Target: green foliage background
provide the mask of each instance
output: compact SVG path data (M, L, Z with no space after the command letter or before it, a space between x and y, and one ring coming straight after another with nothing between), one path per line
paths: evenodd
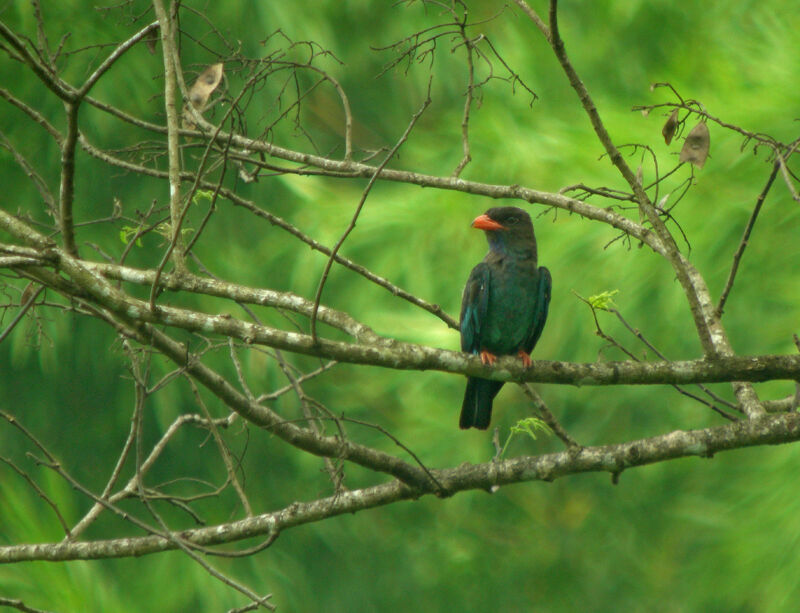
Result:
M440 499L428 498L290 530L260 555L241 560L214 559L213 564L266 593L285 611L577 611L791 611L800 597L800 500L795 485L800 449L795 446L730 452L710 460L681 460L626 472L615 487L607 475L586 475ZM667 147L661 138L662 113L644 117L630 107L669 100L666 89L649 90L650 82L666 81L725 121L787 141L797 137L800 17L794 2L783 0L690 3L661 0L562 1L560 24L569 52L617 143L646 143L657 153L661 170L674 166L680 143ZM481 27L506 61L539 96L534 103L524 90L496 80L485 86L471 122L472 160L462 177L490 183L516 183L551 192L575 183L622 188L544 39L520 12L489 0L469 3L473 20L503 14ZM98 323L52 312L42 322L43 342L32 322L0 346L0 396L5 406L54 449L69 470L99 491L107 475L95 467L111 465L129 427L132 390L116 336ZM290 3L243 2L193 5L251 56L259 57L275 46L277 28L294 40L314 40L337 56L322 62L350 94L358 148L392 146L425 98L430 63L414 64L375 78L392 54L373 50L442 20L436 9L418 3L296 0ZM551 314L535 358L582 361L621 358L596 336L590 312L576 297L618 288L615 303L628 320L670 358L697 358L700 352L682 292L666 262L601 225L533 206L541 260L554 274ZM483 239L468 222L496 202L467 195L400 184L378 184L342 253L457 316L462 283L486 249ZM58 611L143 611L213 611L241 605L241 599L179 553L130 560L0 566L0 594ZM464 379L439 373L397 372L341 365L306 388L335 412L380 424L408 444L431 467L486 461L494 454L489 434L456 429ZM775 184L756 227L723 319L736 350L745 354L790 353L797 314L798 208L781 184ZM770 169L764 150L753 154L740 136L711 124L711 157L673 213L691 242L691 257L717 296L723 288L734 249ZM716 415L665 387L567 388L545 385L538 390L571 433L583 444L599 444L721 423ZM326 258L223 201L195 252L212 271L228 280L313 296ZM442 40L433 60L432 103L392 166L449 176L461 157L460 125L466 77L461 52ZM244 194L325 244L332 246L348 224L365 182L282 175L241 188ZM231 446L244 453L248 492L264 512L330 492L318 459L296 457L267 435L239 430L230 434ZM336 267L322 299L390 336L455 349L459 336L430 315ZM76 210L78 222L110 215L114 197L132 210L166 198L167 186L114 172L79 153ZM161 59L140 45L92 93L143 118L161 122ZM62 537L52 514L14 472L0 465L0 543L51 542ZM67 49L121 39L132 30L117 10L104 13L72 0L45 6L51 42L70 31ZM6 103L0 112L1 130L35 161L47 160L47 178L57 186L58 154L55 145ZM334 91L319 89L302 119L322 153L340 146L341 114ZM148 403L147 436L154 441L178 413L196 410L187 386L178 382ZM40 198L6 151L0 151L4 208L41 213ZM0 83L59 118L60 104L6 56L0 63ZM159 468L161 475L195 471L207 452L202 433L186 433ZM109 148L130 143L115 121L84 108L87 136ZM521 392L507 385L495 405L494 423L503 433L528 412ZM73 522L87 508L55 476L27 462L50 496L73 503L60 509ZM255 352L243 357L247 373L267 391L285 384L276 363ZM31 10L25 3L9 3L0 18L34 36ZM210 49L185 41L183 65L194 72L217 59ZM164 247L158 236L147 236L128 263L153 266ZM512 440L508 455L533 454L560 449L552 439ZM0 455L20 458L26 449L14 430L0 426ZM78 237L118 254L119 237L89 226ZM605 330L645 357L647 352L611 317L600 320ZM230 518L233 499L201 508L209 524ZM762 398L783 397L794 390L787 382L758 385ZM86 52L68 63L66 75L76 80L86 77ZM197 35L209 29L198 16L185 15L181 26ZM389 449L394 445L373 431L357 431L358 439ZM311 151L299 134L286 129L276 140ZM110 518L89 536L116 535L119 523ZM349 487L369 483L359 468L347 467ZM652 167L636 153L629 162L653 179ZM248 119L255 130L262 108L253 103ZM205 298L194 303L213 312L221 304ZM687 177L684 168L665 193ZM222 479L219 465L205 477Z

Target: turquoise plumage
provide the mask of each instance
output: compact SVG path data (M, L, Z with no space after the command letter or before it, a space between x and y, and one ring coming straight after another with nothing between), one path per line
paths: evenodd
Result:
M536 242L532 223L529 214L518 207L494 207L474 220L472 226L485 231L489 244L489 251L482 262L473 268L464 290L460 321L462 351L480 355L483 363L492 364L498 355L518 354L526 367L530 365L530 354L541 336L547 317L552 284L548 268L538 266ZM472 377L468 378L460 419L460 427L485 429L489 427L493 400L504 382Z

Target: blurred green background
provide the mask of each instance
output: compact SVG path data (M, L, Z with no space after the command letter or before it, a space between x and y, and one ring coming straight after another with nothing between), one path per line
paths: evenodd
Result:
M441 499L427 498L292 529L265 552L242 560L213 559L213 565L272 597L282 611L794 611L800 595L800 504L795 481L800 447L786 446L724 453L711 460L687 459L625 472L615 487L607 474L584 475ZM665 114L630 112L633 105L673 101L666 89L649 90L652 82L666 81L726 122L788 142L797 136L800 24L796 3L782 0L687 3L658 0L561 2L560 23L568 51L617 144L649 144L663 172L674 167L682 140L666 147L660 133ZM430 73L432 102L391 167L448 176L461 159L460 125L466 81L463 50L451 36L439 39L435 55L377 76L395 55L374 50L447 20L440 7L411 3L297 0L290 3L196 3L182 13L182 58L189 82L202 67L231 55L210 25L251 58L264 57L293 41L314 41L335 55L318 60L344 87L353 108L357 154L395 144L424 99ZM469 123L473 158L462 178L553 191L575 184L623 188L542 36L517 9L489 0L468 3L472 22L497 16L469 32L486 35L502 58L539 97L496 78L481 89ZM100 323L50 309L17 329L0 347L1 403L55 452L66 468L98 492L129 430L133 391L117 336ZM624 358L595 335L591 314L578 297L616 289L615 303L626 319L671 359L693 359L701 354L683 294L668 264L645 248L619 239L610 227L532 205L541 261L555 278L550 318L534 358L579 361ZM463 282L487 247L468 222L497 202L460 193L390 183L377 184L341 253L457 317ZM31 563L0 567L0 594L56 611L214 611L242 605L243 600L180 553L138 559L68 564ZM486 461L494 454L489 434L456 428L464 378L440 373L395 371L340 365L306 385L307 392L335 412L379 424L410 446L429 467ZM744 258L723 319L735 349L742 354L792 353L797 317L798 208L779 179L769 195ZM673 213L689 243L678 240L718 297L745 224L771 169L764 149L754 153L740 135L711 124L711 157ZM666 387L578 388L543 385L537 389L568 430L583 444L596 445L723 423L717 415ZM226 280L313 296L326 258L224 200L194 250L205 266ZM286 175L237 186L238 192L329 246L344 232L367 182ZM225 436L243 463L246 489L258 513L331 493L319 459L299 456L265 433L238 425ZM457 349L459 335L435 318L342 268L334 267L322 302L349 312L384 335ZM137 1L107 12L72 0L44 6L51 44L69 32L64 73L74 84L85 78L111 48L91 46L123 40L146 22L131 22L149 6ZM167 198L167 185L111 169L79 152L75 220L83 222L110 216L115 197L129 216ZM162 59L139 44L95 88L92 95L149 121L163 122ZM53 542L62 536L53 514L16 473L0 464L0 543ZM321 84L305 102L299 118L305 133L287 123L270 134L277 144L341 157L342 111L333 88ZM154 483L189 475L220 483L225 472L203 432L186 430L150 475ZM89 506L67 486L24 454L32 448L7 424L0 424L0 454L28 470L73 523ZM59 151L46 135L4 101L0 128L57 189ZM179 413L198 411L187 384L178 380L147 401L144 441L152 444ZM39 195L6 150L0 150L3 207L48 223ZM61 126L61 104L6 55L0 63L0 83ZM112 150L156 138L87 107L82 110L81 129L96 145ZM283 110L272 104L286 74L266 82L242 117L255 137ZM239 352L256 394L286 385L276 362L262 351ZM82 226L77 236L84 257L101 258L90 244L117 258L122 250L119 224ZM504 441L510 426L529 413L521 391L506 385L495 403L494 421ZM35 39L32 10L21 1L0 7L0 19ZM163 239L152 233L127 258L130 265L156 266L164 249ZM229 520L239 512L233 494L198 506L208 524ZM246 317L236 306L211 299L166 294L163 301ZM556 440L512 440L509 456L560 450ZM602 328L643 358L653 356L608 315ZM393 443L373 430L349 427L354 439L397 453ZM99 522L86 536L103 539L132 531L113 518ZM227 86L234 97L243 83L242 61L226 62ZM656 176L650 157L627 147L631 166L642 166L646 184ZM663 184L660 194L679 194L691 172L684 167ZM789 382L757 385L763 399L792 394ZM227 375L233 373L226 345L206 360ZM347 466L347 486L375 483L361 468ZM287 394L273 406L288 417L298 414L297 400ZM23 284L3 276L7 300L18 300ZM197 229L208 205L201 201L186 223ZM264 309L262 319L290 330L292 323ZM188 525L184 515L162 508L175 527ZM319 365L310 358L291 358L304 371ZM204 396L215 416L226 412L212 397ZM153 382L169 368L154 360ZM285 57L301 57L308 48L295 46ZM495 76L508 76L495 58ZM713 389L731 399L727 385ZM545 16L544 2L530 3Z

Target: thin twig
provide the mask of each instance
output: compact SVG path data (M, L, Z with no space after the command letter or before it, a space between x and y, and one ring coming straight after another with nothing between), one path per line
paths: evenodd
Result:
M237 494L247 517L253 517L252 507L236 474L236 470L230 450L220 434L215 422L202 399L200 392L195 382L191 377L184 375L190 386L197 403L200 407L207 421L209 429L216 443L227 472L229 480Z
M45 287L41 285L28 299L21 307L18 313L0 335L0 344L4 341L15 327L23 318L40 294L44 291Z
M142 457L141 452L141 428L142 422L139 418L138 425L139 433L137 437L137 454L136 484L141 501L161 528L161 536L172 543L181 550L213 577L223 583L245 595L252 600L259 603L269 610L274 610L275 606L267 602L271 594L261 597L256 594L251 589L214 568L199 555L193 548L193 544L188 541L180 534L172 530L161 515L154 508L149 497L145 491L142 477L140 471Z
M630 324L616 308L610 307L609 312L613 313L628 331L638 339L659 358L665 361L669 359L657 348L637 329L630 325ZM735 410L741 410L735 404L720 397L707 387L701 384L697 384L698 388L715 401L728 407ZM703 403L710 407L714 406L708 403L694 395L686 392L677 386L674 386L679 392ZM626 352L629 356L633 353Z
M597 308L589 301L576 293L576 296L590 308L593 318L595 324L596 334L607 342L621 351L631 359L636 362L641 362L641 359L609 335L605 333L600 324L597 315ZM673 388L681 394L690 398L710 408L725 418L731 421L737 421L736 417L719 408L712 403L690 392L675 384L670 384ZM632 328L616 309L607 309L611 312L615 313L618 318L631 332L660 357L664 360L666 359L653 345L646 340L642 334ZM715 399L717 399L716 395L702 385L698 386ZM724 404L731 406L728 402L720 400ZM739 409L735 405L730 408Z
M73 87L59 78L48 65L43 64L41 61L34 57L17 35L0 19L0 35L7 40L13 50L21 61L25 63L43 84L65 102L69 102L75 99L76 93Z
M52 613L45 610L32 607L25 604L22 600L18 599L13 599L2 597L0 597L0 606L5 606L9 607L14 608L25 613Z
M780 164L780 169L786 185L792 197L795 201L800 203L800 195L794 185L792 178L792 174L788 166L788 159L793 155L800 143L800 139L796 139L791 145L785 153L782 152L776 149L775 153L777 162ZM795 179L797 178L795 174Z
M532 386L526 383L519 383L520 386L524 392L533 403L543 420L563 443L570 449L579 448L580 446L569 434L546 405L541 397Z
M611 138L586 87L579 77L567 55L558 27L558 0L550 0L549 13L550 37L549 41L554 52L591 123L595 132L611 161L634 192L637 201L655 230L662 248L661 252L669 261L684 291L700 342L706 355L710 357L735 355L729 339L714 309L709 289L700 273L680 251L673 237L653 205L643 187ZM765 412L751 383L733 381L732 386L740 404L749 418L761 417Z
M41 176L27 160L8 139L2 131L0 131L0 144L8 150L13 156L17 163L31 180L53 216L57 215L57 208L55 200L47 184Z
M300 403L301 409L309 427L319 436L325 433L320 425L321 421L320 416L313 416L310 399L292 373L281 351L275 350L276 360L284 375L290 383ZM324 457L323 462L336 492L345 491L344 480L345 476L341 463L330 457ZM338 435L342 440L346 440L346 434L340 420L325 408L329 418L336 424ZM320 406L320 403L315 403Z
M341 420L360 425L377 430L382 434L387 437L399 447L409 454L425 473L438 490L437 494L442 496L447 494L447 490L444 486L425 465L415 453L387 430L379 425L348 417L342 417Z
M70 531L67 523L55 502L47 495L29 475L8 458L0 456L0 461L6 464L27 482L40 498L42 498L45 502L53 511L67 536L70 537ZM7 420L13 419L12 417L4 412L0 411L0 416Z
M82 100L96 83L111 67L118 59L132 47L149 34L159 27L159 22L155 21L145 26L125 41L118 45L114 50L89 77L80 88L76 94Z
M311 336L315 343L317 340L316 321L323 289L336 256L339 250L355 226L359 215L373 186L381 172L408 138L417 121L431 103L430 90L431 85L429 81L427 96L421 107L412 117L406 129L398 141L384 159L382 163L376 168L363 192L359 202L348 226L332 250L323 272L315 295L314 306L311 317L310 328Z
M313 371L306 373L301 376L296 378L296 382L300 384L325 372L339 363L335 361L330 361ZM263 402L277 399L279 397L294 389L293 385L290 384L269 393L260 395L257 399L258 402Z
M473 43L467 36L464 22L460 24L461 37L464 42L467 60L467 85L461 125L462 149L463 154L461 159L452 174L453 177L458 177L466 166L471 160L469 133L469 129L470 113L473 101L474 76L473 53ZM466 21L466 8L465 10L464 21Z
M650 105L637 105L632 107L632 111L650 111L657 108L673 108L684 109L699 117L712 122L724 128L735 132L745 137L746 141L753 140L774 150L779 144L775 139L767 135L750 131L736 125L728 123L708 113L697 101L691 100L685 100L680 96L675 88L670 83L654 83L652 87L660 87L664 86L669 87L680 101L679 103L669 102Z
M780 163L776 160L766 183L757 199L753 210L744 231L738 247L734 254L730 271L724 288L720 296L716 309L716 313L717 317L721 317L723 313L725 304L732 289L741 259L749 241L750 236L759 214L766 197L779 171Z
M243 391L250 401L256 401L255 397L246 382L241 364L235 349L234 339L229 338L229 350L232 363L233 363L236 374Z
M56 142L60 148L63 137L57 129L40 113L5 89L0 87L0 96L29 116L34 122L44 128Z
M546 23L541 18L527 3L525 0L515 0L516 4L520 7L539 29L542 33L547 41L550 42L551 38L550 30Z
M32 5L37 28L37 42L40 56L44 54L46 61L46 65L51 68L55 66L55 57L51 52L44 21L39 0L32 0Z
M388 168L384 168L380 173L379 179L439 189L450 190L497 199L512 199L556 207L585 218L601 222L623 231L641 241L657 253L664 255L664 248L660 240L652 231L613 211L556 193L536 190L518 185L500 185ZM265 140L257 140L221 131L216 139L221 143L231 142L238 149L264 154L301 165L300 169L283 169L287 172L306 174L309 166L320 169L320 175L342 178L368 178L374 175L377 167L365 163L340 161L327 157L286 149ZM89 154L115 166L137 173L160 178L169 176L164 172L121 160L93 146L82 136L81 143ZM159 134L167 133L162 126L140 120L94 100L97 107L131 124ZM248 202L234 193L221 190L222 194L237 204ZM200 118L197 123L208 133L214 133L217 127ZM205 132L181 130L181 135L192 137L203 137ZM181 173L182 180L194 181L193 173ZM210 190L214 184L208 184Z

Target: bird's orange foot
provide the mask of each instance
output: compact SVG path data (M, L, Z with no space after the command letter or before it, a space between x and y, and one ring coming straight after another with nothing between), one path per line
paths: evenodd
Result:
M480 357L483 364L494 365L497 359L497 356L493 354L486 350L480 350Z
M531 367L532 363L531 359L529 354L522 350L519 350L518 355L521 358L522 362L524 368L528 368Z

